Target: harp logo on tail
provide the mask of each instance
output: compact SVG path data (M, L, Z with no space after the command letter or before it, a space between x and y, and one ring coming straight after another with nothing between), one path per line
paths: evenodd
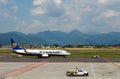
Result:
M12 43L12 47L14 48L18 45L16 43Z

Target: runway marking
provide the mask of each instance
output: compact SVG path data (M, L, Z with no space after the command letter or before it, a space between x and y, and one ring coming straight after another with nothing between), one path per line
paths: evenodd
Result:
M106 58L101 58L104 60L110 63L119 68L120 68L120 65L116 64L110 60Z
M96 76L93 65L91 62L90 65L92 72L94 79L96 79Z
M38 62L25 66L19 68L8 72L1 74L7 77L16 77L22 74L34 69L46 63L44 62L40 63L42 62Z

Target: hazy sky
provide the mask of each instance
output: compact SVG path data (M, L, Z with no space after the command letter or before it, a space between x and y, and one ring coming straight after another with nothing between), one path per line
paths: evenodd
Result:
M120 32L120 0L0 0L0 33L15 31L23 32L24 33L36 33L41 31L52 30L56 31L57 30L65 32L69 32L75 29L77 29L82 32L87 33L97 33L116 32Z

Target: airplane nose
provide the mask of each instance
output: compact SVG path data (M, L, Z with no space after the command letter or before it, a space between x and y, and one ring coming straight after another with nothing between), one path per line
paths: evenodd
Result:
M72 54L67 51L62 52L66 55L70 55Z
M68 55L71 55L71 53L68 53Z
M67 52L67 55L71 55L71 53Z

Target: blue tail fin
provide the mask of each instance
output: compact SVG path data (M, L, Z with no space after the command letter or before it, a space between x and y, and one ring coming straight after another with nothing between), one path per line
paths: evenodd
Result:
M12 39L10 39L11 41L11 45L14 51L15 50L21 50L22 48L18 46L16 42Z

